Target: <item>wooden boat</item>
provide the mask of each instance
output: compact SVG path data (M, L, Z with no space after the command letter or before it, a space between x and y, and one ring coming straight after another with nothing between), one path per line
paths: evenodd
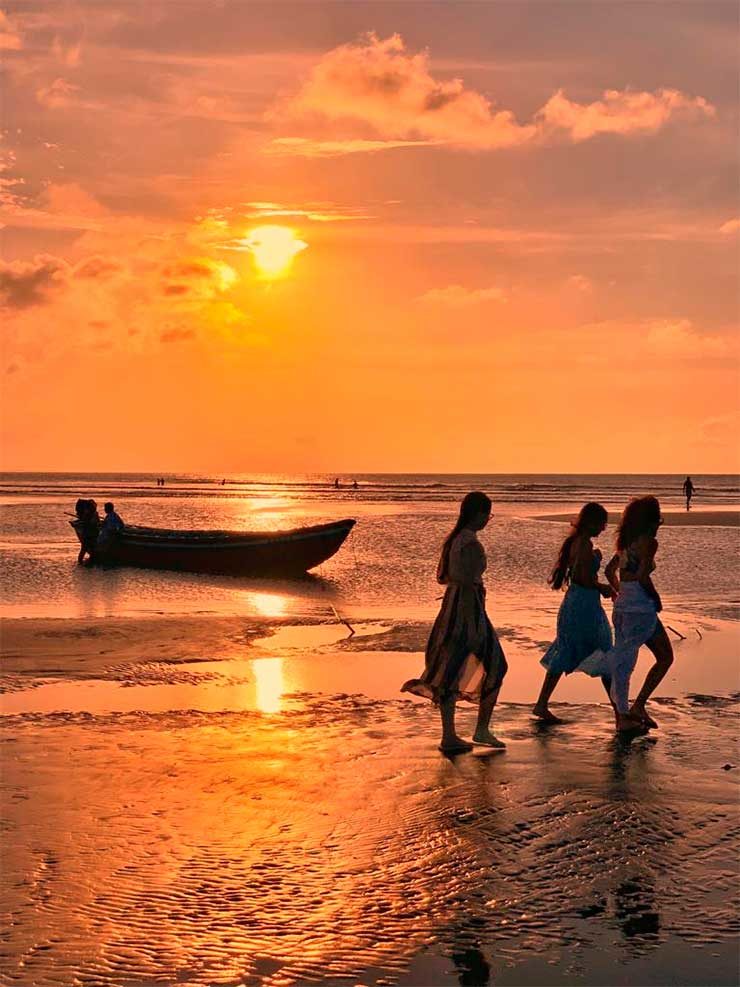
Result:
M307 572L329 559L338 551L355 524L355 519L344 519L335 522L275 532L250 532L162 529L128 525L96 553L96 560L106 565L119 565L193 572L253 575L295 575ZM69 521L81 541L80 520Z

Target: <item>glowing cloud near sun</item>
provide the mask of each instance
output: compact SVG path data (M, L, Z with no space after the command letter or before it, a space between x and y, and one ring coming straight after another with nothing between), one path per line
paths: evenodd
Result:
M253 256L255 264L261 275L267 279L279 277L288 271L296 255L307 248L308 244L299 238L293 229L277 225L264 225L255 228L249 232L243 242L245 247Z

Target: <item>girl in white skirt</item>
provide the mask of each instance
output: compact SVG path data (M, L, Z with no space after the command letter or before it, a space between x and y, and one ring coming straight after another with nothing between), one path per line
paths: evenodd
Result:
M617 552L607 567L606 575L612 583L619 572L619 591L613 610L615 645L609 652L597 651L584 662L584 669L611 677L610 695L615 711L619 733L657 728L657 724L646 710L646 703L673 663L673 649L658 615L663 607L652 579L658 545L656 535L663 522L658 501L654 496L634 498L625 508L617 535ZM641 645L646 645L655 657L655 663L648 673L641 690L631 706L629 702L630 681Z

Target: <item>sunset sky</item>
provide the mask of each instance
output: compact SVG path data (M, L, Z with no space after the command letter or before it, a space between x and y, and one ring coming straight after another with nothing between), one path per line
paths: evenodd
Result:
M734 2L387 3L106 2L10 3L0 16L3 80L0 151L3 467L10 470L731 472L738 469L738 7Z

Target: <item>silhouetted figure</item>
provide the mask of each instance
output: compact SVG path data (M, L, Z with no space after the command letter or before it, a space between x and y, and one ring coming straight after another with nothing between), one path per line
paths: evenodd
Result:
M98 537L100 530L100 520L97 513L97 505L95 500L77 499L75 510L78 521L77 529L81 542L81 546L78 556L78 564L84 564L86 554L90 564L94 563Z
M458 521L443 546L437 570L437 581L447 587L439 614L432 629L426 649L424 673L421 678L407 681L401 690L431 699L439 705L442 723L441 751L447 755L470 751L473 745L460 738L455 729L455 706L458 698L479 703L478 719L473 739L474 743L494 748L504 748L505 744L494 736L490 729L490 721L507 668L506 658L485 610L485 589L482 578L487 566L486 554L476 534L487 525L491 514L491 501L485 494L477 491L466 495L462 502Z
M98 549L104 550L109 547L111 543L124 527L124 522L117 513L112 502L106 502L104 505L105 516L103 520L97 543Z
M334 484L335 488L339 489L340 487L340 483L339 478L336 478L334 482Z
M617 534L617 552L606 568L607 577L613 585L619 572L619 591L612 615L615 633L615 645L608 653L597 651L587 661L593 674L598 674L597 668L601 666L601 673L612 675L611 696L617 718L617 729L620 734L655 728L657 724L646 710L646 703L673 663L673 648L658 615L662 609L662 602L652 580L658 546L656 535L663 522L657 497L647 496L631 500L624 511ZM629 705L630 681L641 645L646 645L656 658L635 701Z
M557 617L557 637L540 662L547 670L538 701L533 709L534 715L545 723L561 722L548 708L549 699L563 673L569 674L578 669L581 662L597 649L607 652L612 646L611 628L601 603L601 597L613 598L617 595L615 589L608 583L599 582L598 576L603 554L593 546L592 540L604 531L609 515L602 505L591 502L582 508L571 532L562 544L557 561L548 581L554 590L567 589Z
M226 484L226 480L224 479L222 479L221 484L222 486Z
M358 489L358 483L356 479L354 479L353 482L353 489Z
M694 486L690 476L687 476L683 484L683 492L686 498L686 510L690 512L690 505L694 492Z

